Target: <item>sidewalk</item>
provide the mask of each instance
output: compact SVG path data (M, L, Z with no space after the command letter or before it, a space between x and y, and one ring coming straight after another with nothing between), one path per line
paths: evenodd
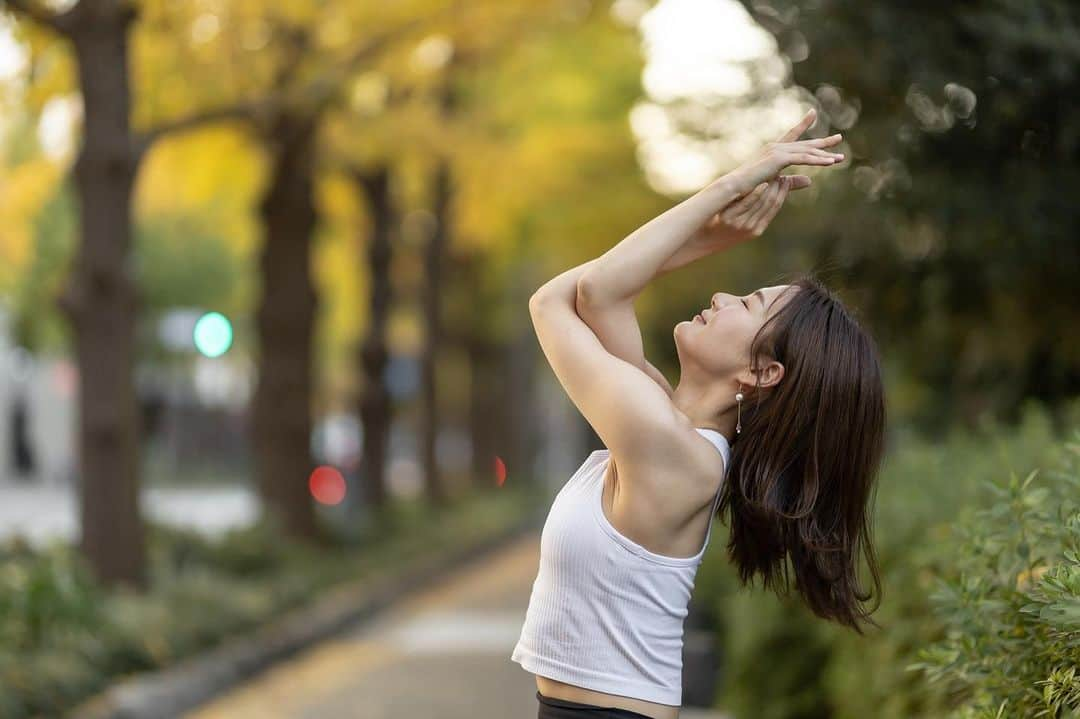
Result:
M520 631L538 561L538 534L527 534L486 559L471 565L428 590L419 592L364 624L299 654L187 716L191 719L228 719L251 716L269 719L332 718L395 719L402 717L438 717L442 719L512 719L536 717L535 679L509 658ZM685 708L680 714L681 719L728 719L723 714Z

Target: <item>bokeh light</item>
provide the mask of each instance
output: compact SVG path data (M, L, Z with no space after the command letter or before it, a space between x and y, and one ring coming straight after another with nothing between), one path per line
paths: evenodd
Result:
M201 316L196 323L193 332L193 339L196 349L206 357L218 357L225 353L232 344L233 334L232 325L225 316L217 312L210 312Z
M346 493L346 482L340 471L333 467L324 465L316 468L312 473L309 479L309 490L315 500L322 504L329 505L339 504L344 498Z
M496 478L496 485L500 487L504 484L506 477L506 467L504 462L500 457L496 456L494 460L494 466Z

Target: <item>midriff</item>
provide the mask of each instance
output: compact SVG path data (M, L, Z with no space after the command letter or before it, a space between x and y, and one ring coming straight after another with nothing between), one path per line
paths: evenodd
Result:
M537 690L544 696L604 707L611 707L629 710L657 719L678 719L679 707L657 703L595 691L557 681L549 678L536 675Z

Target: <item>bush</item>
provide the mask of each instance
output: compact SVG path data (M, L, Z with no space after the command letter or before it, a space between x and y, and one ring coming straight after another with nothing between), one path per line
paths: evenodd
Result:
M927 442L902 433L894 435L882 469L872 525L883 581L883 602L873 618L883 627L861 636L812 616L795 597L779 598L762 590L740 587L725 554L726 533L716 526L706 561L701 566L695 600L708 606L722 650L722 674L716 703L741 718L779 719L818 717L895 719L946 716L953 700L944 684L928 682L923 674L908 669L922 649L945 639L946 626L929 599L937 576L947 575L957 549L949 527L963 508L977 500L979 485L1013 471L1021 475L1036 466L1050 466L1061 451L1050 416L1039 404L1029 403L1016 427L986 425L974 432L954 430L937 442ZM1080 403L1074 404L1068 416L1080 417Z
M190 531L156 525L148 527L150 589L142 594L124 590L107 591L93 582L77 551L62 543L37 551L16 540L0 547L0 719L61 715L117 677L163 667L235 634L249 630L306 601L336 583L397 571L412 558L470 543L513 524L539 504L537 491L522 487L491 492L474 491L460 496L450 508L438 511L422 508L422 502L405 502L389 507L389 529L358 544L312 545L288 542L265 523L230 532L220 539L209 539Z
M939 580L931 601L947 627L946 637L918 654L921 661L913 665L933 681L947 685L958 716L966 719L1003 717L1074 716L1080 707L1080 465L1080 429L1066 446L1066 468L1041 479L1036 469L1021 481L1015 473L1007 481L985 485L992 496L989 506L970 513L957 525L950 569Z

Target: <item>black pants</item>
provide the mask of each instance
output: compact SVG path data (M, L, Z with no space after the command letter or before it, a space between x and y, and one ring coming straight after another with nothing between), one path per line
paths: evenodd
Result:
M580 719L586 716L590 719L652 719L646 715L621 708L607 707L575 702L542 695L538 690L536 696L539 702L539 708L538 719Z

